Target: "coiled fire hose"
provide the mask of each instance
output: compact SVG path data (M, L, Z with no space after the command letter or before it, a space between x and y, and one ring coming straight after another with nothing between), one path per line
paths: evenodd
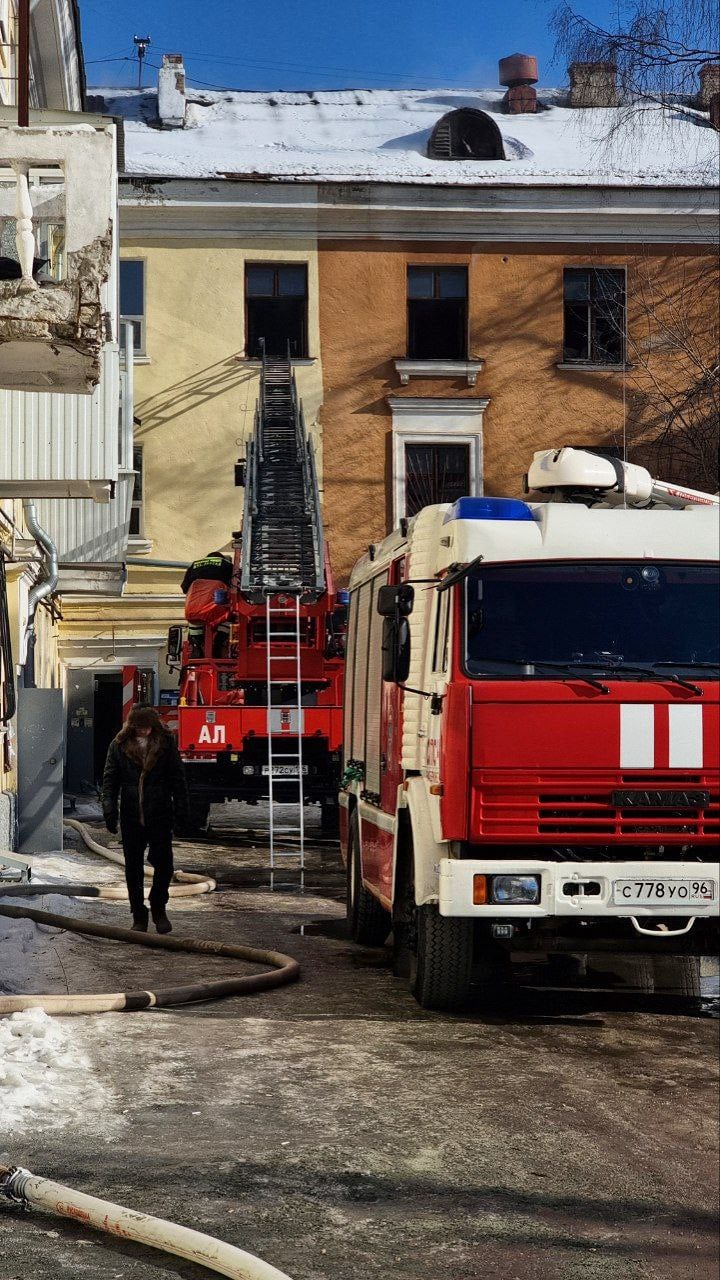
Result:
M169 891L171 898L193 896L214 891L216 887L216 881L208 875L202 875L176 870ZM63 820L63 825L77 831L87 848L119 866L124 867L124 858L122 853L117 847L107 846L94 839L87 826L76 819L68 818ZM110 900L124 900L127 896L125 886L98 886L98 891L90 895ZM144 872L146 878L152 878L153 872L151 867L146 866Z
M23 1168L11 1168L0 1165L0 1193L25 1206L30 1205L71 1219L75 1222L154 1248L203 1266L232 1280L291 1280L288 1276L273 1266L239 1248L195 1230L82 1193L61 1184L36 1176Z
M38 994L0 995L0 1015L41 1007L47 1014L79 1014L118 1011L136 1011L156 1007L166 1007L249 994L285 985L299 978L300 966L291 956L275 951L198 939L144 933L17 905L0 903L0 914L12 918L28 918L36 923L69 931L162 950L222 956L271 967L258 974L198 982L182 986L109 993L66 995ZM32 882L22 884L2 886L2 897L22 898L52 894L57 896L126 899L125 887L84 884L43 884ZM206 893L216 888L212 877L176 872L186 883L170 886L171 895ZM116 862L123 863L122 855L94 841L82 824L73 820L66 821L77 830L89 847Z

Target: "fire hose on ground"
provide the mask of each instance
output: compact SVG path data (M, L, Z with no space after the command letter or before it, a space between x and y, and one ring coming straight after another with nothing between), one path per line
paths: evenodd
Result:
M50 1180L35 1175L24 1169L0 1165L0 1193L23 1206L32 1206L71 1219L75 1222L136 1242L203 1266L233 1280L290 1280L287 1274L242 1249L195 1230L91 1196Z
M69 995L29 994L0 996L0 1015L39 1007L49 1014L80 1014L168 1007L254 993L275 988L297 980L301 968L295 959L280 952L236 944L145 933L35 909L24 905L0 903L0 915L12 918L27 918L38 924L83 934L161 950L220 956L270 966L258 974L202 981L180 986L107 993ZM1 896L22 898L50 894L75 897L125 898L125 889L87 884L62 885L31 883L3 886ZM178 893L207 893L216 887L212 878L177 872L185 878L184 883L170 887ZM82 824L69 820L89 847L114 861L122 861L122 856L93 840Z
M176 870L169 891L171 898L194 896L214 891L216 883L213 877ZM87 848L119 866L124 867L124 858L122 852L117 848L105 845L94 839L86 825L75 819L64 819L63 825L78 832ZM91 895L106 899L123 900L127 897L124 886L98 886L98 892ZM152 867L145 866L145 878L151 878L153 874Z

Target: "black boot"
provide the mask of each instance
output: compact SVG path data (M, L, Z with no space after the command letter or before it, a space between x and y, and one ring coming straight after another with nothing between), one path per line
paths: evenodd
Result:
M131 927L131 931L145 932L148 930L149 918L149 914L147 909L143 909L143 911L139 913L134 913L133 918L133 923Z
M152 909L152 916L156 929L159 934L169 934L172 930L172 926L164 908Z

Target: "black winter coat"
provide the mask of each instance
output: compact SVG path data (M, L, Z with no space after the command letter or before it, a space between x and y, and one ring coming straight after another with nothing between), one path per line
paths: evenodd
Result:
M185 827L189 820L189 802L187 785L183 766L175 740L167 733L158 742L151 739L144 761L132 738L122 742L115 738L109 748L103 776L102 805L105 822L109 828L117 827L119 813L122 825L142 823L147 827Z

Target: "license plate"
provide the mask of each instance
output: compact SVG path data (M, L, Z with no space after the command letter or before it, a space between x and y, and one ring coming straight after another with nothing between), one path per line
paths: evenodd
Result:
M296 765L273 765L273 777L298 777L300 768ZM269 776L270 772L269 764L262 766L262 776ZM303 765L302 773L304 777L308 772L308 765Z
M695 906L704 906L715 901L717 896L717 883L711 879L648 879L618 880L613 882L613 905L651 905L660 908L687 908Z

